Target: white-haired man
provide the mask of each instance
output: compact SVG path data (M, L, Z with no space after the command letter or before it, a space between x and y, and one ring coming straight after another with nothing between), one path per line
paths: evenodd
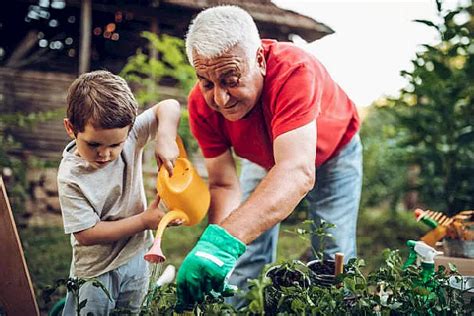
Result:
M230 283L243 288L247 279L257 277L264 265L275 260L279 223L290 214L301 199L306 198L310 206L310 217L318 222L321 218L337 226L331 232L336 240L326 242L325 256L332 256L336 252L344 252L347 258L355 257L356 253L355 233L361 187L362 169L361 146L358 134L359 120L354 104L333 80L318 60L292 44L260 39L256 25L248 13L236 6L219 6L202 11L190 25L186 41L187 55L197 74L198 82L190 94L188 103L191 129L198 142L206 161L211 195L211 206L209 212L209 225L192 251L187 255L178 273L178 310L190 309L209 292L226 293ZM243 161L239 182L231 148Z

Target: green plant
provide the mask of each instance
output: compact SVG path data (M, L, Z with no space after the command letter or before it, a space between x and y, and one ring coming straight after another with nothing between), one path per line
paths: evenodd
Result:
M451 215L459 211L473 206L474 196L474 166L472 162L474 155L474 112L472 76L474 72L473 47L472 35L474 30L473 4L450 11L443 10L442 1L437 0L438 22L419 20L415 21L434 29L442 41L436 45L423 45L424 51L418 53L412 62L413 70L401 72L408 81L408 86L400 92L400 97L390 100L387 109L393 114L396 121L396 146L406 151L400 162L406 166L415 166L420 169L411 188L419 192L420 200L430 208L441 210Z
M293 230L286 230L287 233L296 234L300 238L311 243L312 237L316 237L319 241L318 245L318 249L314 249L311 245L311 250L315 259L322 260L324 256L323 252L325 248L325 243L328 238L333 238L332 234L328 230L336 227L336 225L327 222L323 220L321 220L319 225L316 225L313 220L306 220L302 222L302 227L297 228Z
M281 313L286 314L349 314L414 315L462 314L466 311L472 310L473 306L466 304L463 300L463 291L450 286L450 278L461 278L454 265L450 265L448 270L442 266L428 279L424 281L422 275L422 268L417 266L411 266L407 269L403 270L403 261L398 250L385 249L383 252L384 262L366 276L362 271L365 265L364 260L358 258L350 259L341 275L337 276L335 284L328 286L312 282L309 287L303 282L294 282L295 262L286 262L282 264L269 266L266 273L262 274L259 279L252 281L250 289L245 298L249 299L248 307L241 311L260 313L264 311L271 314ZM297 228L294 233L309 242L312 234L323 240L327 236L326 229L327 223L323 223L313 231L306 229L315 224L311 221L306 221L302 224L307 228ZM298 273L303 273L312 280L310 269L304 269L298 268ZM268 271L275 272L270 275Z
M265 308L265 292L264 292L267 287L271 285L271 280L268 278L259 278L257 279L249 280L249 292L245 293L245 297L249 303L243 310L251 314L261 315L264 314Z
M412 267L405 271L402 268L402 260L397 250L387 250L384 251L385 262L381 266L366 277L362 272L364 261L360 259L352 259L348 262L345 272L337 277L339 286L321 287L313 284L309 287L300 286L296 284L290 287L281 288L277 294L278 289L263 276L259 279L252 282L253 286L247 296L250 300L249 307L241 311L260 313L262 311L262 293L271 289L271 298L278 298L278 302L269 300L277 308L273 311L280 314L319 315L337 315L341 314L366 315L433 315L446 314L459 315L471 311L473 307L463 302L462 297L462 291L449 286L450 277L458 278L459 274L453 266L448 269L440 267L427 284L419 284L421 271L419 267ZM268 300L268 295L263 297Z
M426 283L420 283L421 268L414 265L403 271L403 261L400 251L387 249L383 251L384 261L367 274L363 272L365 261L359 258L352 259L346 264L344 272L337 277L336 285L323 287L313 283L299 282L310 277L310 271L303 263L291 260L268 266L259 278L250 281L250 291L245 294L249 304L238 311L223 302L223 297L208 295L203 303L199 304L191 313L195 315L261 315L265 313L284 315L445 315L462 315L473 311L474 302L464 302L462 297L463 291L450 286L450 279L461 277L453 265L446 268L441 266ZM176 284L166 284L158 287L151 287L144 302L140 315L173 315L176 302ZM279 272L275 274L284 284L276 285L266 272L272 269ZM307 230L302 229L297 236L309 242ZM130 311L116 310L113 315L127 315ZM306 227L312 223L306 222Z
M48 303L52 294L59 288L65 286L68 292L70 292L75 302L76 310L76 315L79 316L81 315L81 311L87 304L87 299L80 300L79 292L81 287L88 283L90 283L95 287L102 289L102 290L111 301L111 296L107 289L98 279L94 278L87 278L87 279L75 277L70 277L67 279L61 279L56 281L54 286L46 287L43 291L43 300Z
M181 117L178 132L182 139L186 149L188 153L193 153L197 152L199 148L196 140L192 134L190 130L189 123L189 114L187 110L182 108L181 113Z
M176 290L176 284L165 284L161 286L152 286L148 291L141 309L140 315L173 315L177 301ZM230 305L226 304L221 296L211 294L206 296L204 301L196 306L194 310L188 312L198 315L232 315L237 313L237 310ZM118 315L123 312L128 315L126 310L118 311L118 310L114 313Z
M129 58L127 63L120 73L132 86L138 103L143 106L152 104L157 102L160 98L159 84L161 79L170 78L176 81L179 89L183 96L187 95L193 86L196 80L194 69L187 61L184 49L184 40L164 34L158 36L157 34L149 32L143 32L142 37L146 39L149 45L158 52L158 59L143 52L142 49L138 49L135 55ZM198 149L197 142L190 132L189 123L189 114L184 107L181 112L181 118L179 128L179 134L182 138L185 146L189 153L195 153Z
M12 209L13 209L16 222L22 225L23 221L22 216L25 210L24 204L28 196L30 188L27 178L28 167L34 165L40 165L39 161L32 158L25 159L19 155L14 154L22 151L23 145L15 139L15 134L11 129L20 127L24 128L28 128L32 126L36 123L58 118L61 112L58 110L51 110L53 111L34 112L26 114L18 112L2 112L0 115L0 174L4 179L7 187Z
M138 49L135 55L129 58L127 63L119 74L130 83L138 86L134 91L137 101L142 105L149 105L152 103L156 103L159 98L158 84L161 79L166 78L171 78L177 81L178 85L186 96L195 82L194 70L187 60L184 51L184 40L164 34L158 36L157 34L149 32L143 32L142 37L146 39L151 47L158 52L158 58L143 53L142 49Z
M397 123L395 115L385 107L376 104L371 107L362 125L360 133L363 146L363 186L361 198L361 210L371 207L378 206L386 203L391 211L396 211L398 203L402 197L408 190L407 176L408 168L405 164L400 163L406 154L405 148L399 147L395 139L397 132ZM387 100L379 100L379 104L383 104Z

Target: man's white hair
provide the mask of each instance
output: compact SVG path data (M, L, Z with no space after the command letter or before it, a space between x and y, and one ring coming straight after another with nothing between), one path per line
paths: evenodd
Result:
M193 53L195 52L206 58L215 58L237 45L243 48L248 58L255 58L256 52L261 44L259 33L256 25L249 13L242 9L236 6L227 5L209 8L199 13L194 20L190 24L186 38L186 51L189 61L193 66Z

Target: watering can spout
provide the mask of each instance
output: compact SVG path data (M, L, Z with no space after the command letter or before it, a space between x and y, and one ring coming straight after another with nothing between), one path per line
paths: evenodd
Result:
M144 259L152 263L157 263L164 262L166 259L161 249L161 242L164 231L168 224L174 220L179 219L183 220L185 225L189 221L189 217L183 212L178 210L172 210L167 213L161 220L158 227L153 245L147 253L145 254Z
M144 259L149 262L154 263L160 263L165 261L166 259L161 249L161 238L155 238L153 245L148 252L144 255Z

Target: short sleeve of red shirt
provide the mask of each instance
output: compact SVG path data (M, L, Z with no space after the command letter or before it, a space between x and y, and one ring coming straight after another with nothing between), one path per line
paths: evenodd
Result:
M225 152L231 145L227 137L223 134L224 128L218 128L221 124L216 115L216 114L209 110L205 100L199 90L198 84L196 85L189 94L188 100L189 122L191 131L198 142L204 157L209 158L213 158L218 156Z
M315 120L320 108L321 96L322 88L317 80L318 76L315 74L315 70L303 64L299 64L294 66L288 73L285 82L283 82L274 102L270 102L271 106L272 117L271 124L273 140L282 134L305 125Z

